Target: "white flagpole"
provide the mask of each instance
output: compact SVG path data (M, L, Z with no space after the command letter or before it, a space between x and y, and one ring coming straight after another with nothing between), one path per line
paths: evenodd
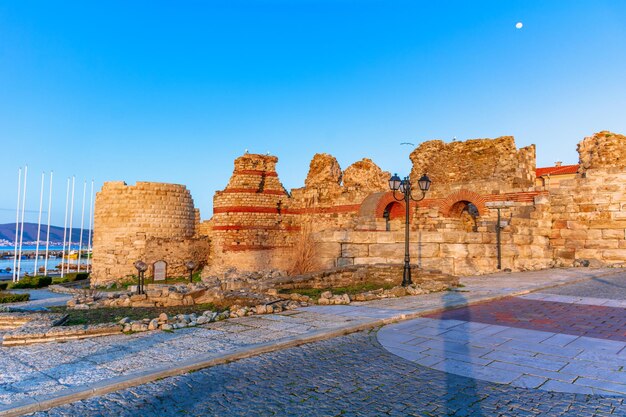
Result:
M18 247L19 225L20 199L21 191L21 174L22 170L21 167L18 170L18 180L17 203L16 216L15 229L14 252L14 257L12 275L12 281L16 283L16 271L17 261Z
M38 273L38 267L39 247L39 243L41 235L40 236L41 226L41 218L43 206L43 198L45 178L45 172L42 172L41 180L40 195L40 201L38 219L37 237L35 254L34 271L33 275L36 276Z
M79 245L77 263L77 272L80 272L81 253L82 249L83 238L84 220L85 207L86 193L86 181L84 181L83 194L82 202L81 219L80 235L79 240Z
M73 218L74 206L75 176L73 176L72 179L71 201L70 216L69 226L68 241L68 253L71 254L72 233L73 231ZM68 260L67 264L68 268L68 273L69 271L70 259L68 255Z
M91 244L92 240L93 229L93 206L94 202L93 200L94 184L94 180L92 179L91 183L90 200L89 223L88 247L88 260L89 268L88 272L91 272L92 250Z
M48 211L47 216L47 232L46 245L44 265L44 275L47 275L48 271L49 246L50 238L50 228L51 210L52 192L53 170L50 174L49 191Z
M61 277L65 276L64 275L64 262L66 246L67 223L69 199L70 181L70 177L67 178L66 197L65 213L64 222L64 226L63 243L61 263Z
M27 171L28 165L25 166L24 174L23 193L22 198L22 202L21 225L20 236L19 249L19 253L17 269L17 281L19 281L19 276L21 272L22 245L23 243L24 221L25 207L25 203L27 184Z

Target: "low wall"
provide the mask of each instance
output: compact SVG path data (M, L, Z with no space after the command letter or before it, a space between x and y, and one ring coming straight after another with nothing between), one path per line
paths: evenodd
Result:
M356 265L340 267L313 273L294 276L276 278L259 284L269 288L284 289L315 288L336 288L368 283L373 284L398 286L402 283L403 264L372 264L370 265ZM444 283L447 287L458 285L458 278L438 271L426 271L417 267L417 265L412 265L411 269L413 282L419 286L428 289L430 284L439 289Z

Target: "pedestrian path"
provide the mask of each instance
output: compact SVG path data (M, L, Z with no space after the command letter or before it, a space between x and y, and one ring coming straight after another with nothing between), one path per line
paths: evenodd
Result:
M478 277L467 277L460 279L463 287L458 290L403 298L378 300L342 306L313 306L279 314L247 317L214 323L196 328L181 329L171 333L158 331L126 335L116 335L87 340L6 348L0 348L0 415L17 415L42 409L170 376L246 357L320 340L417 317L424 314L478 302L525 294L535 290L623 273L615 269L580 269L557 269L520 273L501 273ZM494 368L494 374L504 370Z
M28 311L40 311L52 306L62 306L66 305L67 301L72 298L71 295L55 293L45 289L16 289L9 292L20 294L30 294L30 298L28 302L15 303L11 303L10 308Z

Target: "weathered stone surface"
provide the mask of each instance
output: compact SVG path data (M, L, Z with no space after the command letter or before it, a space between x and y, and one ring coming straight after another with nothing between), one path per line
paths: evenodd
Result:
M386 191L388 188L388 181L391 173L383 171L370 159L365 158L360 161L355 162L346 169L343 174L343 183L344 187L353 188L372 193L380 191Z
M535 181L535 145L517 150L513 137L505 136L494 139L477 139L448 143L438 140L428 141L421 144L409 155L414 166L411 172L411 179L416 182L426 172L436 187L432 187L432 195L442 195L461 185L470 184L474 191L491 192L494 186L513 188L532 187Z
M338 187L342 180L342 172L338 162L337 162L336 158L331 155L323 153L319 153L314 155L313 159L311 160L308 174L305 183L306 187L337 185Z
M601 131L589 137L584 138L578 145L580 172L584 172L589 169L606 168L626 168L626 136L606 131Z

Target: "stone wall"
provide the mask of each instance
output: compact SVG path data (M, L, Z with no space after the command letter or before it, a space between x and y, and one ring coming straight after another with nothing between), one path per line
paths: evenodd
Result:
M619 169L598 170L586 169L586 176L562 183L559 189L550 195L550 205L553 222L550 243L554 251L554 256L560 264L568 266L589 261L592 266L613 265L626 263L626 197L623 192L626 181L626 171Z
M326 154L318 154L312 159L304 187L292 190L290 194L283 188L276 171L277 157L268 155L246 154L236 159L233 173L225 189L216 193L214 199L214 215L209 224L199 226L203 230L209 230L213 245L210 266L204 275L218 273L234 266L241 270L268 270L276 268L289 271L294 261L298 245L310 232L332 228L354 228L360 204L370 193L386 186L389 174L384 172L369 159L364 159L348 167L344 174L335 158Z
M151 260L162 257L176 265L191 254L207 260L204 276L225 271L232 267L245 271L289 270L302 253L301 242L310 240L316 269L401 262L403 255L405 206L388 189L388 175L369 159L363 159L343 170L332 155L318 154L313 157L304 186L287 192L283 187L276 171L277 157L268 155L245 154L235 161L233 173L225 189L214 194L214 216L208 221L201 221L187 190L183 186L143 183L131 188L122 183L107 183L97 197L94 243L94 279L99 282L134 273L132 262L141 257ZM496 271L496 212L491 205L507 203L501 214L506 222L502 231L502 268L516 270L545 268L556 265L591 264L598 265L626 263L626 197L623 192L626 175L626 136L601 131L579 143L580 169L575 178L562 181L557 188L535 184L535 146L517 149L513 138L480 139L448 143L433 141L423 143L411 153L413 182L426 171L432 180L431 189L424 200L409 206L412 259L423 267L451 274L478 274Z
M527 191L533 189L535 181L535 149L534 145L517 150L514 139L511 135L492 139L477 139L448 143L438 140L424 142L409 155L414 167L411 172L411 179L416 183L423 173L427 173L433 183L431 196L435 197L449 194L461 188L469 188L476 193L496 193L518 191Z
M94 222L92 285L102 285L136 273L133 263L140 259L150 263L159 259L152 259L151 255L162 257L173 271L180 269L180 260L192 255L195 245L193 241L195 232L196 216L193 200L188 190L183 185L142 182L130 187L123 182L107 182L96 196ZM207 245L204 241L198 251ZM146 275L151 276L151 270Z
M279 267L287 269L287 257L281 255L285 249L290 247L299 228L294 218L295 214L289 208L289 196L279 180L276 170L277 157L268 155L246 154L235 160L233 173L225 189L217 192L214 197L214 214L210 224L213 247L210 261L211 273L220 272L234 265L244 270L268 269L272 267L274 258Z
M332 288L343 288L363 284L387 285L398 286L402 283L403 264L397 263L355 265L332 268L324 271L295 276L275 278L264 283L263 288L290 289L313 288L321 289ZM438 271L428 271L418 268L417 265L412 265L412 282L427 289L431 288L452 287L459 285L458 278Z
M436 209L422 208L418 212L410 233L410 253L412 262L426 269L437 269L448 274L461 275L493 272L497 270L496 219L496 211L488 211L476 219L470 231L460 218L442 217ZM347 265L358 265L402 262L404 255L404 229L403 220L393 221L392 231L386 231L383 224L379 223L379 229L367 231L350 230L321 232L315 235L315 241L319 247L320 259L323 266L329 268ZM546 268L554 265L549 241L551 220L542 218L545 205L539 197L535 206L524 203L516 203L503 213L503 218L511 221L501 231L501 269L521 270Z
M626 136L606 131L603 131L586 138L578 144L579 160L580 168L579 172L583 173L589 169L601 169L605 168L612 169L622 169L626 168Z

